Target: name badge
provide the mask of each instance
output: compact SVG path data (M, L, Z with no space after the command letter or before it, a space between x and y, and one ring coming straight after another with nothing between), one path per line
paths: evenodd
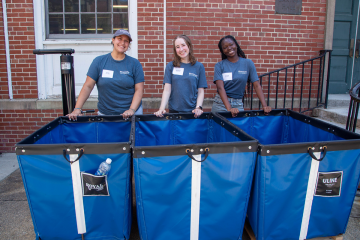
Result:
M113 78L113 75L114 71L109 70L105 70L105 68L102 72L102 77L105 78Z
M232 72L227 72L229 73L224 73L222 74L224 82L225 81L233 80L232 77Z
M184 69L185 68L174 67L173 70L173 74L176 75L183 75Z

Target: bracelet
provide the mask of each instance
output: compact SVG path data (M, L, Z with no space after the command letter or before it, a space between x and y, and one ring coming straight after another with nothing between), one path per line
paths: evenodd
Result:
M77 109L79 109L82 114L83 112L81 108L74 108L74 110Z
M134 109L130 108L128 109L131 110L135 113L136 111Z

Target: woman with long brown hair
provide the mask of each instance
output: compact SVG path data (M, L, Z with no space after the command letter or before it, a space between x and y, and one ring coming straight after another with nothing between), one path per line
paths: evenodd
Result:
M174 56L173 61L167 64L164 76L164 88L160 107L158 111L153 114L161 118L166 111L165 108L167 103L169 103L169 113L188 113L192 112L196 118L202 114L202 106L204 98L204 88L207 88L207 85L205 73L205 69L202 63L198 62L194 56L193 51L193 47L190 39L185 35L178 35L173 42L173 48Z

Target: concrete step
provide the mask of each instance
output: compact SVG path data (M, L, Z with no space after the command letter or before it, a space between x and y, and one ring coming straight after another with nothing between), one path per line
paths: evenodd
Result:
M329 94L328 99L328 108L340 108L338 107L345 108L349 108L350 100L350 95L348 94Z
M316 117L321 118L321 119L342 124L346 125L348 114L348 108L336 107L334 108L330 108L326 109L322 108L314 109L313 112L313 116ZM360 120L359 118L360 114L358 114L357 128L358 127L360 127Z
M328 120L325 120L321 118L317 117L316 117L312 116L317 119L333 125L337 126L341 128L346 129L346 124L344 124ZM360 134L360 127L357 127L355 131L355 133L356 133ZM358 123L360 121L359 119Z
M338 126L344 128L346 128L346 124L348 115L350 100L350 95L348 94L329 94L328 101L328 108L326 109L322 108L314 109L312 114L314 115L312 116L322 120ZM360 114L358 114L357 128L360 129ZM356 131L359 132L359 130Z

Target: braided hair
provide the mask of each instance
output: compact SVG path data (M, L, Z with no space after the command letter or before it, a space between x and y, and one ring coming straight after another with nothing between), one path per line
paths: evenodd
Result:
M236 44L237 48L237 54L239 57L246 58L246 56L245 54L240 47L238 43L234 37L230 35L228 35L219 40L218 47L221 53L222 60L227 59L227 57L224 53L222 47L222 42L226 39L230 39ZM247 86L246 86L244 95L243 96L243 102L245 105L245 103L249 104L249 97L251 89L250 84L250 78L248 78L247 82Z
M223 52L222 46L222 42L226 39L230 39L236 44L237 48L237 54L239 57L246 58L246 55L245 54L240 47L238 43L234 37L230 35L228 35L226 36L221 39L220 40L218 44L218 47L221 53L222 60L227 59L227 57Z

